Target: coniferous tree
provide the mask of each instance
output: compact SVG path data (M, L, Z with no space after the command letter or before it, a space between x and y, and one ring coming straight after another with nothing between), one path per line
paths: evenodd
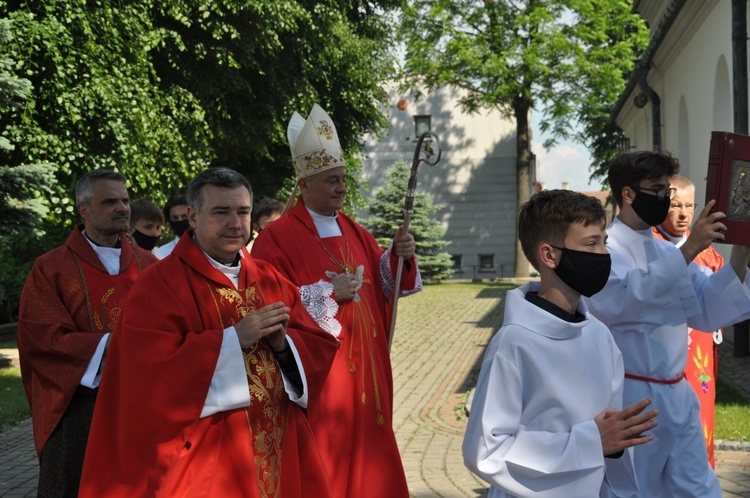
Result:
M30 228L38 218L42 207L39 201L39 194L47 189L52 179L52 169L49 165L31 164L24 164L13 167L0 164L0 237L4 237L23 229ZM13 75L14 59L7 57L0 57L0 114L13 117L23 111L27 99L33 90L29 80ZM11 42L10 20L0 18L0 46ZM3 129L0 129L0 150L9 151L14 150L14 145L4 136Z
M28 270L38 254L40 234L34 228L38 227L45 210L41 197L51 192L50 185L53 180L53 168L46 164L25 164L10 166L0 164L0 323L14 320L21 289ZM29 80L15 76L13 72L15 61L12 57L0 57L0 115L13 118L23 111L32 88ZM0 18L0 45L7 45L11 40L10 20ZM14 144L4 136L4 129L0 128L0 151L10 151L14 150Z
M451 243L443 239L446 229L431 216L441 208L433 203L428 194L416 191L413 206L413 212L410 220L409 231L415 239L419 268L424 281L438 281L451 276L453 263L449 254L440 250ZM362 222L368 228L381 246L387 248L392 241L394 235L403 222L403 211L406 189L411 170L404 160L400 159L388 172L384 186L376 193L375 197L369 204L369 217Z

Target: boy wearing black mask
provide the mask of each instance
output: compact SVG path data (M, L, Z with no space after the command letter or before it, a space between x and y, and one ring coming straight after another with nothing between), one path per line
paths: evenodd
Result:
M657 443L634 448L634 463L640 489L636 496L651 498L685 496L720 498L722 494L718 480L706 457L706 446L697 397L683 375L688 351L687 326L701 330L715 330L747 318L750 314L750 287L745 277L750 246L733 246L729 265L712 274L693 263L693 259L716 239L723 240L726 227L721 221L726 215L720 212L710 213L716 201L710 201L698 217L686 242L680 247L654 237L651 227L665 221L674 191L668 179L679 172L679 164L675 158L664 152L638 151L619 155L609 165L608 180L620 211L608 230L608 249L612 258L611 274L604 289L588 300L590 312L607 325L623 355L625 371L624 403L649 397L661 413L658 426L653 432Z
M154 251L155 255L161 260L171 253L182 235L189 227L189 223L187 215L187 210L188 206L186 197L184 193L179 193L172 196L168 201L164 207L163 212L164 217L168 222L175 236L174 240L158 248Z
M164 218L162 212L156 204L149 200L145 199L141 199L130 204L131 208L130 227L127 233L132 244L148 251L152 251L160 239L164 223Z
M651 401L646 398L622 410L623 363L621 354L605 326L589 314L581 295L593 295L605 285L610 269L610 261L605 244L606 211L597 199L567 189L538 192L519 210L518 235L525 255L540 275L540 282L531 282L507 293L503 326L489 344L483 362L463 444L464 461L467 467L493 486L488 497L595 497L604 489L612 489L624 496L637 489L628 447L652 441L652 436L642 434L656 425L657 410L644 411Z

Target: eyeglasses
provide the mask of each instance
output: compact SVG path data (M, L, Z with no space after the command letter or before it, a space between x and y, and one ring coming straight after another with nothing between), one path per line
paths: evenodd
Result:
M683 208L687 210L687 211L691 211L695 209L697 205L694 203L685 203L683 204L679 202L673 202L670 207L673 209L675 209L679 210Z
M675 197L677 190L676 188L656 188L634 187L630 187L638 192L645 191L650 192L654 192L659 199L663 199L667 198L671 200Z

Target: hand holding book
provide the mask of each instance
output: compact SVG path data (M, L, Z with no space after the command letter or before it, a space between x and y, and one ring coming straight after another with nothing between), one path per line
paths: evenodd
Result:
M725 226L724 237L717 237L715 241L731 244L750 245L750 136L726 132L715 131L711 134L706 195L706 201L715 200L714 211L721 212L726 216L722 221Z
M716 241L720 242L724 240L725 236L726 226L723 221L726 217L725 213L718 211L712 211L716 205L716 200L710 200L697 218L686 241L680 248L686 261L688 264L701 252L710 246L712 242Z

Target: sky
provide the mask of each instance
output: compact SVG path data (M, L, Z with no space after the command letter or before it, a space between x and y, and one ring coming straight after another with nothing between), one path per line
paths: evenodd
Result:
M578 142L561 140L556 146L546 151L542 145L549 136L540 132L538 121L532 113L532 125L533 133L532 150L537 156L537 180L545 184L546 189L563 188L563 182L569 182L568 189L582 191L601 190L602 186L599 180L593 183L589 182L591 158L587 148Z

